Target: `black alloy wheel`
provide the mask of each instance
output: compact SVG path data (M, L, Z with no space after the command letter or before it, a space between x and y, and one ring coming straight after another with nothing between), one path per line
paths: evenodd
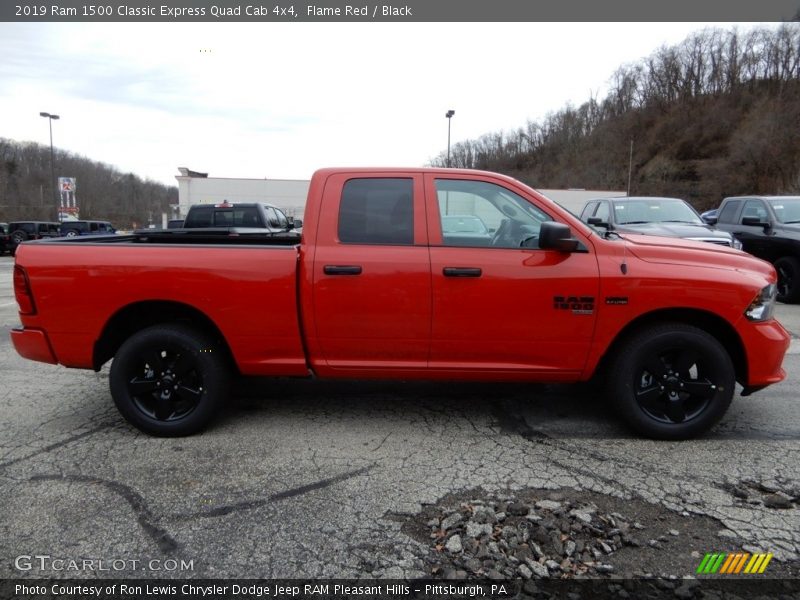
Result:
M787 303L796 303L800 301L800 261L796 258L788 256L777 260L774 265L778 275L777 288L777 299L782 302Z
M118 409L129 422L144 432L159 436L172 436L189 435L201 430L208 424L227 393L228 369L225 359L206 335L184 326L165 325L147 328L135 334L121 346L112 363L110 378L111 392Z
M661 439L686 439L703 433L712 427L723 415L731 403L735 387L735 374L731 358L718 340L706 332L695 327L676 323L665 324L644 330L630 338L622 348L613 363L610 381L610 392L624 420L635 429L646 436Z

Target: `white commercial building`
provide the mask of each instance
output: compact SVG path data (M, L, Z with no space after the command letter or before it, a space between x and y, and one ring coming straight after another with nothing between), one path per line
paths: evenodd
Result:
M283 209L287 216L302 218L310 180L228 178L208 177L207 173L194 172L184 167L179 167L180 175L176 176L179 184L179 204L173 207L176 213L175 218L185 217L189 207L194 204L218 204L226 200L231 203L244 202L267 202ZM575 190L549 190L541 189L540 192L573 213L579 214L585 203L592 198L625 196L625 191Z
M180 175L176 176L179 186L179 204L173 207L177 213L175 218L182 218L186 216L189 207L194 204L218 204L226 200L231 203L267 202L280 208L289 216L302 218L309 186L309 180L224 178L210 177L204 173L195 172L183 167L179 167Z

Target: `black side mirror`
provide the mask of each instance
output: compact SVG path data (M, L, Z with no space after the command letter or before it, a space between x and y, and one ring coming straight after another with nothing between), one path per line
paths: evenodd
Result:
M743 217L741 223L746 226L762 226L765 231L771 228L771 224L769 222L763 221L758 217Z
M708 217L703 217L702 219L706 224L711 225L716 225L718 221L718 217L714 216L706 216Z
M602 227L609 229L609 225L608 223L603 221L600 217L589 217L586 222L590 225Z
M570 227L562 223L551 221L546 221L542 223L539 234L539 248L544 249L551 249L566 253L573 252L578 248L578 240L571 237L571 232Z

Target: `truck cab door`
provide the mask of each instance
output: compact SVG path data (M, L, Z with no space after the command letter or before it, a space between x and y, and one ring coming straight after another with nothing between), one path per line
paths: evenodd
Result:
M364 376L404 370L425 372L428 358L431 322L431 293L430 262L425 219L424 189L421 175L393 171L388 173L343 173L332 175L326 182L322 197L312 268L313 315L306 330L312 364L318 373L339 376Z
M751 198L745 200L741 212L738 216L737 223L735 227L734 235L742 242L743 250L765 260L773 260L770 250L775 246L766 238L770 237L772 224L770 213L762 199ZM748 224L756 219L759 224ZM749 219L748 223L744 223L744 219Z
M587 239L580 237L580 249L574 253L538 248L538 233L541 222L555 219L527 197L524 189L512 189L506 180L492 181L485 176L425 174L433 292L433 317L430 370L457 375L465 371L493 373L499 378L542 379L542 373L553 380L574 380L584 367L593 334L599 290L599 271L596 258Z

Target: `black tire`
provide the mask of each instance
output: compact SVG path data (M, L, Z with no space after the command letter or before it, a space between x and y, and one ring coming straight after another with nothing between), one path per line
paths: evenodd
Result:
M208 336L191 328L177 325L158 325L141 330L125 341L115 355L110 372L110 390L116 406L125 419L141 431L156 436L167 437L191 435L200 431L208 425L229 392L229 371L227 359Z
M67 237L74 237L79 235L79 233L77 230L73 229L68 229L64 235Z
M800 260L794 257L788 256L777 260L774 265L778 275L777 292L777 300L784 303L796 303L800 302Z
M16 230L11 234L11 238L14 244L20 244L28 239L28 235L25 231L21 230Z
M623 420L640 434L654 439L677 440L693 438L706 432L718 422L730 406L735 389L735 370L730 356L718 340L706 332L693 326L676 323L666 323L640 330L624 341L610 364L609 395Z

